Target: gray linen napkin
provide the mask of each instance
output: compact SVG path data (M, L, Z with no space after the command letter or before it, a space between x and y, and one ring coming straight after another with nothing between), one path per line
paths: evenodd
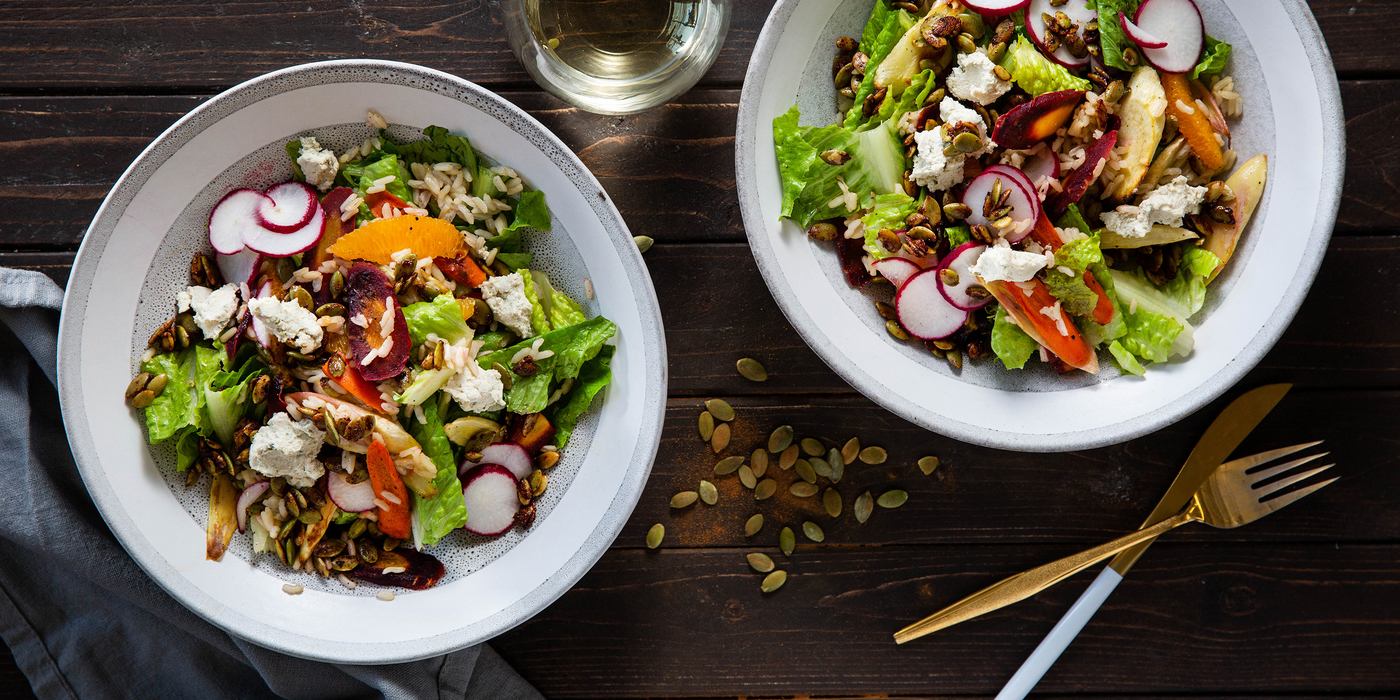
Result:
M0 485L0 633L39 698L472 698L531 699L543 697L485 644L420 662L378 666L334 665L290 657L232 637L189 611L152 582L114 539L87 493L67 445L56 390L56 340L63 291L43 274L0 267Z

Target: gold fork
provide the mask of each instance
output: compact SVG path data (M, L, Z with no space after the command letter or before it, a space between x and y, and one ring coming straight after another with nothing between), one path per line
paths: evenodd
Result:
M1181 513L1161 522L1105 544L1007 578L895 633L896 642L901 644L1025 599L1119 552L1190 522L1201 522L1220 529L1236 528L1268 515L1334 482L1334 478L1283 494L1266 502L1262 499L1329 469L1336 464L1313 468L1261 486L1261 482L1324 456L1326 452L1301 458L1251 474L1245 472L1270 458L1311 446L1306 444L1239 459L1222 465L1204 482Z

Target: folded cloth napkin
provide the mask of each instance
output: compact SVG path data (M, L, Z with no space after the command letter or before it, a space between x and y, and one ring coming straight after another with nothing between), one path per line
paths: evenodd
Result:
M63 291L43 274L0 267L0 478L5 490L0 509L0 633L39 698L264 698L542 698L486 644L414 663L374 666L328 664L290 657L231 636L192 613L154 584L116 541L89 498L67 444L56 391L57 331Z

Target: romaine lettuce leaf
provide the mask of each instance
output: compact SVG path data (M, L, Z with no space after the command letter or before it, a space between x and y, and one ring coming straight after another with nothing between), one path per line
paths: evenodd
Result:
M512 272L527 268L533 261L535 255L528 253L497 253L495 259L503 263Z
M1064 67L1047 59L1025 36L1020 36L1015 43L1009 46L1000 63L1012 76L1012 80L1025 91L1033 96L1061 90L1089 90L1092 86L1088 81L1073 75Z
M303 171L297 161L300 155L301 144L300 139L294 139L286 143L285 149L291 161L293 173L293 178L295 181L304 182L305 178Z
M435 370L417 370L412 376L412 381L392 398L400 404L411 406L416 405L424 405L427 400L449 382L457 372L451 369L439 369Z
M863 107L866 97L875 92L874 80L879 63L884 60L907 31L917 20L904 9L881 13L881 26L877 35L869 42L862 40L860 50L866 53L869 59L864 77L856 92L854 103L845 118L844 126L853 129L861 126L873 118L864 116ZM876 12L872 12L871 20L867 24L866 32L870 32L870 25L876 20Z
M541 231L549 231L552 225L550 216L545 199L545 195L542 191L534 190L526 190L521 192L517 201L513 202L513 215L508 226L502 233L509 233L514 232L524 227L532 228Z
M552 330L544 307L536 290L535 277L529 269L521 269L519 273L523 281L524 293L529 300L532 308L531 317L531 326L535 335L542 335Z
M413 536L417 547L434 545L454 529L465 525L467 517L462 490L450 444L443 428L435 402L425 402L421 408L426 423L411 419L405 421L405 427L437 468L437 474L432 482L438 495L425 499L413 494Z
M371 187L376 180L392 175L396 178L385 185L385 190L406 203L412 202L412 197L407 185L407 180L412 177L397 156L386 153L376 161L366 164L361 172L357 186L358 192L362 194Z
M818 161L818 153L803 137L804 132L811 130L799 126L800 113L799 107L794 104L788 111L773 120L773 134L783 196L779 214L780 218L791 216L795 200L807 184L808 173Z
M893 253L886 251L878 242L878 231L885 228L896 230L905 228L904 221L909 214L913 213L917 206L917 202L902 192L877 195L874 199L871 211L862 218L865 229L865 249L875 261L890 257Z
M958 247L971 241L970 228L967 224L959 224L954 226L946 226L945 232L949 239L950 251Z
M554 288L545 272L537 270L532 270L528 272L533 278L535 292L544 310L550 329L557 329L585 321L586 317L580 305L565 294Z
M1233 48L1230 44L1215 39L1207 35L1205 39L1205 45L1201 59L1191 72L1189 78L1197 79L1204 75L1217 74L1223 71Z
M1110 353L1116 362L1123 371L1138 376L1143 376L1146 371L1133 355L1121 345L1119 341L1115 340L1107 347Z
M567 442L580 417L588 410L596 394L611 381L610 361L616 350L615 346L603 345L597 355L583 364L571 390L551 410L547 417L555 428L554 444L562 449Z
M1136 312L1123 313L1127 332L1121 339L1122 346L1139 357L1156 362L1165 362L1172 353L1175 339L1181 336L1184 327L1176 319L1169 315L1139 308Z
M1037 343L1011 320L1004 308L998 306L991 335L992 350L1008 369L1021 369L1037 348Z
M450 343L454 343L468 336L471 332L462 315L462 308L457 300L449 294L441 294L430 301L419 302L403 307L404 316L409 330L413 345L417 346L423 343L430 332Z
M1201 309L1205 301L1207 284L1211 273L1219 263L1219 258L1208 250L1196 246L1189 241L1180 244L1183 255L1176 277L1160 287L1162 293L1177 301L1193 315Z
M908 113L917 109L921 109L924 101L937 86L933 69L927 69L913 76L909 86L902 91L897 99L887 99L881 105L877 115L878 119L889 122L892 127L897 128L898 122Z
M1088 287L1083 278L1083 273L1095 265L1100 265L1104 262L1097 234L1088 237L1077 239L1063 245L1055 251L1055 266L1046 272L1046 283L1048 291L1062 303L1062 307L1070 313L1082 317L1091 317L1098 302L1098 295ZM1066 276L1059 267L1070 268L1075 274Z
M409 163L418 162L432 164L443 162L454 162L460 164L468 173L475 173L477 169L477 160L475 152L466 137L450 135L445 127L429 126L423 130L423 139L411 143L401 144L392 140L386 130L380 130L381 151L394 155Z
M149 443L154 444L169 439L187 427L192 427L205 437L211 435L211 425L203 409L206 403L204 389L214 375L222 370L225 353L198 343L178 353L160 354L143 363L140 369L153 375L165 374L169 376L168 387L145 409Z
M525 414L540 412L547 406L553 383L578 376L583 364L597 355L604 343L616 333L616 326L605 318L597 317L587 321L543 334L542 350L552 350L554 355L536 361L537 371L528 377L515 374L510 361L518 350L534 345L533 338L495 352L480 354L477 359L482 368L491 368L494 362L506 366L511 376L511 388L505 395L507 409L514 413Z
M901 141L887 123L882 123L873 128L857 133L838 126L831 126L806 131L804 137L817 153L832 150L844 151L852 157L842 165L831 165L819 159L809 169L806 185L794 202L791 218L805 228L817 220L846 216L849 212L845 206L829 207L830 202L843 194L838 178L859 198L858 208L865 208L871 205L870 193L889 193L901 184L906 163Z
M1122 57L1123 48L1135 47L1139 54L1141 64L1141 49L1134 46L1133 42L1126 35L1119 19L1119 11L1131 18L1135 15L1140 0L1097 0L1098 21L1102 59L1107 65L1121 70L1132 71L1134 67L1127 64Z

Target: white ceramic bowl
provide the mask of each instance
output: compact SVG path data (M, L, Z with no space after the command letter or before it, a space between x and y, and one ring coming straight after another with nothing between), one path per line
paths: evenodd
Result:
M244 83L216 97L181 119L148 147L115 185L86 235L67 288L59 344L59 380L65 426L85 484L110 528L144 570L171 595L216 625L254 643L296 656L346 663L390 663L437 655L486 640L526 620L568 590L606 550L630 514L645 484L660 436L666 393L666 357L659 309L649 277L624 222L598 183L566 146L526 113L476 85L443 73L405 64L375 61L337 61L287 68ZM602 314L618 325L612 382L569 443L531 529L488 541L458 531L430 551L444 561L448 574L436 586L382 603L369 585L352 591L251 555L248 537L239 535L220 563L204 560L207 478L191 491L173 473L168 450L148 450L140 419L121 398L152 331L172 314L174 294L186 284L191 253L208 249L206 219L211 204L235 185L262 186L290 178L290 164L281 145L291 137L313 133L341 150L371 135L363 120L369 107L413 132L434 123L469 137L484 156L511 166L545 194L553 216L553 231L526 235L548 272L593 315ZM584 302L583 278L590 277L597 299ZM284 581L307 586L295 597L281 591Z
M1303 1L1199 0L1209 34L1235 45L1228 69L1244 99L1244 117L1232 126L1233 145L1242 160L1262 151L1269 155L1267 192L1226 272L1213 284L1207 305L1196 317L1195 351L1188 358L1150 367L1145 379L1121 376L1104 354L1099 375L1059 375L1034 359L1025 370L1007 371L991 358L955 370L915 343L899 343L888 336L868 294L851 288L841 274L832 245L809 242L798 225L778 218L781 193L772 135L772 119L798 103L804 125L829 125L837 116L829 70L837 36L858 36L870 12L871 0L780 0L771 12L751 58L742 96L736 140L736 170L743 220L757 265L787 319L830 367L866 396L915 424L961 440L1004 449L1028 451L1065 451L1118 443L1161 428L1198 409L1228 389L1261 359L1288 325L1309 288L1326 249L1340 197L1345 145L1337 81L1317 25Z

